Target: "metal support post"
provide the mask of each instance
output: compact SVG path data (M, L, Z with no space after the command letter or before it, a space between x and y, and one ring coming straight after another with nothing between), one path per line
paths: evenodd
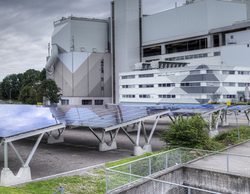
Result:
M153 127L149 136L148 141L149 143L151 141L152 137L157 126L158 122L160 118L159 116L157 117L156 118L156 119L154 123Z
M142 123L141 120L138 124L137 136L136 141L136 145L139 146L139 145L140 141L139 143L140 139L140 135Z
M41 135L40 134L36 142L29 155L24 165L24 167L28 167L31 160L34 154L37 149L40 142L41 141L44 134L43 132Z
M12 142L9 142L10 145L13 150L17 156L20 161L22 165L23 167L25 163L24 162L21 156L15 147Z
M4 168L8 168L8 143L6 142L4 142Z

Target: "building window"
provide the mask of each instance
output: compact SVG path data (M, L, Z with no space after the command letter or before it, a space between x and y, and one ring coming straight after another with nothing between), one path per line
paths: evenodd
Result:
M197 87L201 86L201 83L199 82L195 82L193 83L181 83L181 87Z
M166 50L166 54L168 54L180 52L190 51L194 50L198 50L207 48L207 38L202 38L204 39L200 39L187 41L177 43L169 44L165 45Z
M135 86L133 85L122 85L122 88L135 88Z
M152 84L143 84L138 86L140 87L138 88L153 88L155 86Z
M225 87L235 87L236 84L233 82L224 82L221 84Z
M250 83L238 83L238 86L241 87L245 87L250 86Z
M238 74L241 75L250 75L250 71L238 71Z
M158 95L159 98L176 98L176 95L169 95L161 94L163 95Z
M127 95L122 95L123 98L135 98L135 95L129 94Z
M223 69L222 74L227 75L234 75L235 73L235 71L224 70Z
M122 79L134 79L135 77L135 75L125 75L127 76L122 76Z
M220 56L221 54L221 52L217 51L218 52L214 52L214 56Z
M236 95L223 95L223 98L226 99L235 99L236 97Z
M161 55L161 46L153 46L155 47L145 48L143 50L143 57L148 57L152 56Z
M195 59L208 57L208 53L199 53L201 54L188 55L175 57L165 58L166 61L178 61L188 59Z
M95 100L95 105L103 105L103 100Z
M175 83L160 83L162 84L158 84L158 87L175 87Z
M152 97L148 94L143 94L139 95L139 98L148 98Z
M147 78L154 77L154 74L141 74L140 73L139 78Z
M92 100L82 100L82 105L92 105Z
M69 100L67 99L61 99L61 105L69 105Z

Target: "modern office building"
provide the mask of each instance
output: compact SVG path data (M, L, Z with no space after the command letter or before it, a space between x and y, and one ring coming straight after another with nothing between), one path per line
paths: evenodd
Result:
M142 102L147 103L172 102L191 102L195 103L213 101L241 100L248 98L247 94L250 81L250 2L246 0L190 0L183 5L158 13L145 16L142 10L143 0L112 0L111 5L111 17L107 20L97 20L77 18L71 18L63 19L55 23L55 29L52 38L52 49L56 44L60 53L55 64L54 55L58 55L57 50L50 58L47 65L48 72L63 90L63 103L68 103L93 104L95 99L100 100L104 103L109 102ZM71 56L69 66L72 72L77 72L78 67L73 64L77 61L75 53L86 56L79 61L88 61L83 63L78 73L71 73L67 74L62 70L68 67L65 61L69 60L61 56ZM105 69L104 74L96 69L103 65ZM89 66L93 66L93 75L89 69ZM67 45L63 36L67 36ZM77 22L77 27L73 24Z

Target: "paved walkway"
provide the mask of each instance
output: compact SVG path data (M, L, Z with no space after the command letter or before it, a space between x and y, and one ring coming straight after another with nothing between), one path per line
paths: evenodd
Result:
M197 161L189 164L188 163L187 167L195 167L201 169L209 170L213 170L223 172L227 172L237 174L239 174L250 177L250 141L249 141L245 143L229 149L229 151L228 149L229 155L228 156L226 151L221 154L216 154Z

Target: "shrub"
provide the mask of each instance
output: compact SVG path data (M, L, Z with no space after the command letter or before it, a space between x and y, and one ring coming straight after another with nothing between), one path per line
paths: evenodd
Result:
M169 130L167 130L163 133L162 138L165 142L173 146L180 146L194 148L200 148L204 149L208 143L209 141L209 136L206 123L202 117L198 115L197 115L190 118L188 118L178 117L175 122L171 125Z

